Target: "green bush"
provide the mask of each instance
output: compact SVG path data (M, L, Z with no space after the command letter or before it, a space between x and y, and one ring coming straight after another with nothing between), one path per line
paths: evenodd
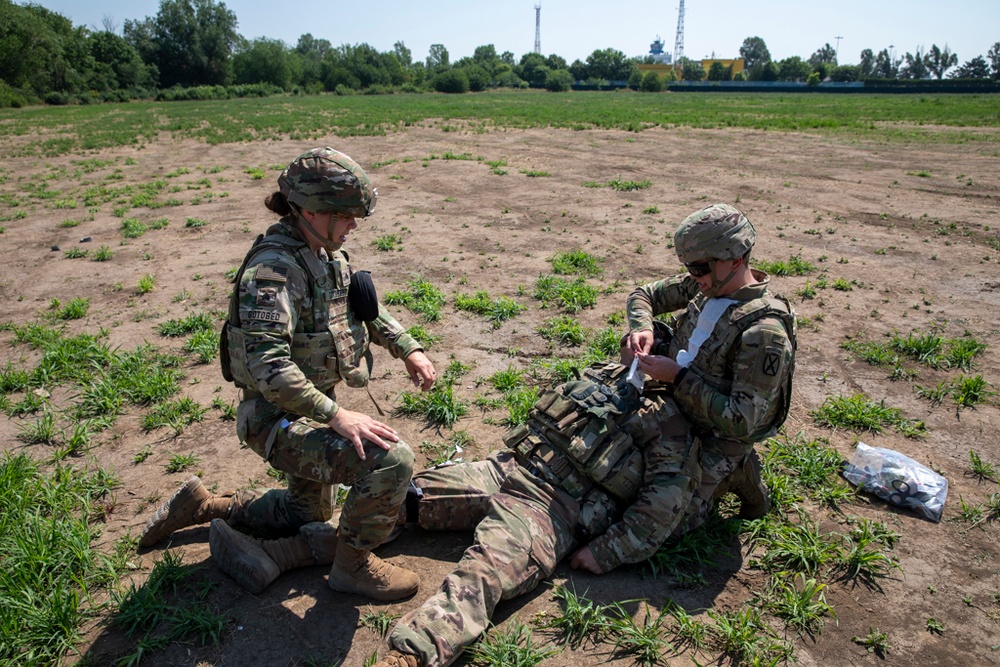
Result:
M434 89L439 92L446 93L465 93L469 92L470 86L468 77L464 71L459 69L451 69L436 76L433 81Z
M573 83L573 77L567 70L561 69L549 71L545 79L545 89L551 92L564 92L569 91Z
M663 88L663 81L656 71L647 71L642 77L639 89L643 92L662 92Z

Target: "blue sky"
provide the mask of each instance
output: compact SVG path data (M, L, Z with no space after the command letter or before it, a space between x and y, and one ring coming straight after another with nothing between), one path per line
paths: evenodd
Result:
M1000 42L1000 0L958 0L951 3L927 0L846 0L824 3L795 0L686 0L684 52L690 58L735 57L745 37L762 36L775 60L795 55L807 58L826 43L839 48L840 64L857 63L862 48L878 51L893 45L896 54L947 44L961 64L978 55L985 55L993 43ZM383 0L299 2L295 1L227 0L224 4L237 15L242 36L279 38L293 46L304 32L331 41L334 45L366 43L381 51L391 50L395 41L403 41L417 60L426 58L430 44L444 44L452 61L471 55L477 46L493 43L498 53L511 50L517 58L534 49L536 0ZM541 52L584 61L595 49L616 48L629 56L644 55L657 34L661 36L672 53L676 35L679 0L643 3L636 0L541 0ZM160 0L33 0L71 19L74 24L100 29L106 15L121 29L125 20L157 15Z

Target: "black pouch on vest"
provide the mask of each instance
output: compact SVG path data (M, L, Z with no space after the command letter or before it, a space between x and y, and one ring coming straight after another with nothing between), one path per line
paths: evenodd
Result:
M377 319L379 310L377 294L369 271L359 271L352 274L348 292L348 299L351 309L358 318L366 323Z

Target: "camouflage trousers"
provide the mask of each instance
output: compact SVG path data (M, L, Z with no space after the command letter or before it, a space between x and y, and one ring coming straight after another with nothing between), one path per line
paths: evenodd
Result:
M720 484L740 466L753 447L752 443L720 439L713 436L708 436L701 439L701 481L694 493L688 508L674 534L676 536L693 530L704 524L715 505L714 495Z
M327 427L304 418L286 421L286 413L260 397L243 400L237 408L237 431L240 439L274 468L286 473L287 489L243 491L236 499L229 520L231 525L271 537L296 533L303 526L312 522L327 522L333 517L337 484L350 485L339 522L339 540L357 549L371 549L383 543L393 529L411 476L414 457L408 445L400 440L387 451L371 443L365 443L366 460L359 458L351 442ZM273 431L274 440L267 458L266 443Z
M530 591L553 573L558 562L577 546L577 535L583 526L581 504L564 491L538 478L516 461L512 451L493 452L488 459L418 473L413 480L422 494L417 505L417 524L427 530L458 530L475 528L475 540L435 595L403 617L393 630L388 642L399 651L418 656L424 667L443 667L450 664L487 629L497 603ZM670 494L672 513L659 519L665 527L679 524L673 534L681 533L684 523L678 514L691 515L690 523L696 524L702 505L692 506L692 495L700 484L699 446L693 444L683 424L677 432L677 409L671 400L647 399L634 420L625 425L636 443L645 443L646 455L655 457L664 475L664 457L670 459L669 467L677 476L677 484L669 484L662 492ZM676 432L663 432L669 425Z
M475 527L475 540L456 567L445 579L438 593L401 619L390 636L389 643L398 650L419 656L424 667L442 667L451 663L486 630L498 602L529 592L553 573L558 562L572 550L576 543L574 532L580 509L579 503L563 491L532 475L514 461L512 452L493 453L487 461L459 465L419 474L413 481L425 493L419 504L419 525L429 529L461 529Z

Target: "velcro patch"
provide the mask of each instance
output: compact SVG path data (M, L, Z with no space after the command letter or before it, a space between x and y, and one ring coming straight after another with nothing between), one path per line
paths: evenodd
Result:
M256 299L256 305L264 307L269 307L273 308L276 304L277 298L277 289L272 287L273 288L259 288Z
M255 309L246 314L246 320L278 323L285 324L289 321L288 315L282 311L272 310Z
M258 266L255 275L255 280L262 281L260 280L283 283L286 282L288 269L280 266L276 267L264 266Z
M761 371L764 375L773 377L778 375L782 367L783 351L779 348L768 347L764 350L764 354L761 357Z

